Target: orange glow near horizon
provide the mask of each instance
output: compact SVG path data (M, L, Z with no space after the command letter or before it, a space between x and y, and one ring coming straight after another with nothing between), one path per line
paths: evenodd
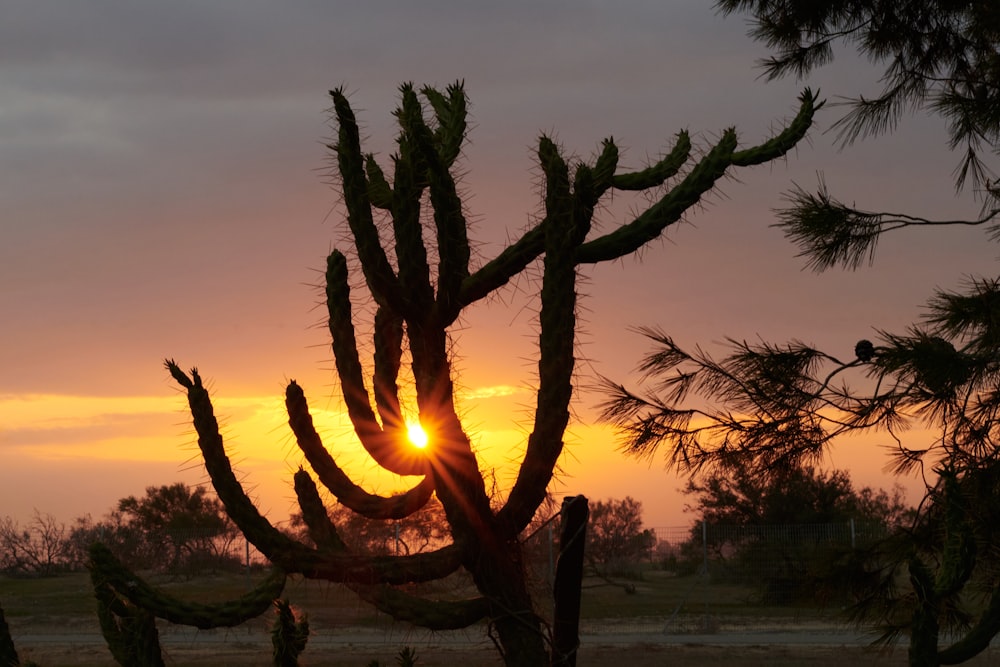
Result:
M419 449L425 448L429 442L429 436L419 423L415 422L410 422L407 426L408 439L413 446Z

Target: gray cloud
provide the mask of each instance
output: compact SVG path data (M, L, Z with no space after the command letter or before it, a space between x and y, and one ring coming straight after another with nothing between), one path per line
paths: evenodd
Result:
M625 163L637 167L665 148L683 126L708 138L732 123L752 142L793 109L798 82L757 82L752 60L762 51L746 37L740 19L720 20L704 2L572 1L473 3L446 0L349 3L236 1L139 3L123 0L54 3L10 0L0 23L0 196L5 208L0 224L0 309L13 324L0 351L0 387L15 391L97 391L95 384L112 383L118 392L162 389L159 359L174 354L220 363L216 372L256 373L272 381L284 371L277 363L246 363L242 350L261 350L313 364L326 353L301 349L325 338L313 330L315 293L303 285L340 235L336 194L324 185L327 88L344 85L351 94L373 149L384 160L393 147L391 112L401 80L444 84L463 77L472 100L475 126L467 159L469 199L488 252L522 227L537 204L531 150L538 133L551 131L573 152L586 156L610 133L622 142ZM709 214L741 223L684 233L685 251L667 265L697 271L719 254L791 254L791 248L756 230L770 222L770 209L793 175L808 186L816 170L854 164L839 185L861 201L886 151L863 160L830 152L830 138L819 133L762 187L725 186L734 204L719 196ZM933 200L932 189L918 185L941 177L890 174L878 190ZM824 93L853 92L858 73L849 67L823 74ZM922 140L892 144L904 156L907 170L934 166L912 158L928 148ZM775 261L745 270L772 273Z

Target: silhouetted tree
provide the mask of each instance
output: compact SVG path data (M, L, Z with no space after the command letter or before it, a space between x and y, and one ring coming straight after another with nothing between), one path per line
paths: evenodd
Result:
M1000 208L1000 181L982 156L996 152L1000 142L1000 4L978 0L915 0L902 4L888 0L719 0L715 3L724 13L747 12L753 17L752 35L772 49L775 54L762 62L769 79L792 74L802 77L833 59L835 46L841 42L852 45L872 62L883 66L884 91L875 98L858 97L847 102L849 112L836 124L845 143L892 131L904 114L921 110L942 117L947 125L951 149L962 149L962 160L955 172L959 189L969 180L983 203L982 216L975 220L932 220L912 212L899 213L866 211L836 200L822 183L815 194L797 186L788 196L791 205L779 212L780 225L818 271L838 265L854 268L872 258L880 235L885 232L913 226L962 225L986 225L995 221ZM996 236L999 228L991 223L991 235Z
M643 330L658 346L643 368L664 382L657 393L641 396L611 382L605 417L626 427L628 450L646 456L666 442L672 465L694 471L711 462L754 466L754 470L781 470L814 460L835 437L850 431L886 429L896 453L897 472L920 468L926 473L928 492L912 527L877 568L857 613L861 622L882 622L888 638L904 630L911 634L910 659L912 665L952 664L980 651L1000 628L1000 590L982 549L993 550L992 516L996 451L992 440L995 382L992 359L996 357L997 282L975 279L964 293L936 295L929 320L902 335L881 333L881 345L859 340L851 355L825 353L798 342L785 345L733 343L733 352L718 362L701 352L687 353L660 330ZM777 51L764 65L769 76L803 75L831 59L836 42L853 44L873 61L886 64L884 94L874 99L857 98L840 124L845 141L890 131L905 111L923 109L946 118L953 147L966 147L956 180L960 188L970 177L985 203L979 220L934 221L917 215L867 212L839 203L822 187L815 196L799 188L790 194L791 207L778 212L781 226L817 271L840 265L855 269L868 257L884 232L917 225L988 224L996 218L1000 187L980 155L1000 147L1000 9L995 2L919 0L902 5L883 1L725 0L716 3L724 12L749 11L755 21L752 34ZM948 649L938 650L939 626L963 627L968 619L959 613L972 576L990 598L972 629ZM941 439L923 445L903 444L902 426L913 423L932 426ZM913 587L910 596L896 595L892 577L903 566ZM683 407L690 392L717 400L714 406ZM869 382L851 386L842 378L859 370Z
M670 464L694 472L709 464L741 465L757 474L779 474L816 460L839 435L869 431L885 433L897 473L922 472L928 492L910 527L885 547L872 566L854 616L859 622L880 624L887 640L908 632L912 665L954 664L980 653L1000 630L1000 572L992 555L1000 546L1000 492L996 484L1000 461L1000 281L974 281L964 293L940 292L931 302L924 322L902 335L883 333L877 342L860 341L848 361L797 342L786 345L734 343L732 353L718 361L703 352L687 353L661 332L647 331L659 348L647 357L643 367L660 381L661 394L639 395L615 384L604 415L624 428L626 449L643 456L665 446ZM939 631L945 629L962 637L946 649L938 649ZM913 585L908 593L898 593L895 580L904 571ZM697 395L699 407L684 403ZM985 590L985 600L971 592Z
M590 522L585 553L587 562L601 572L608 573L612 569L643 560L648 560L656 543L655 533L651 530L643 528L642 515L642 503L629 495L622 499L611 499L595 502L590 509Z
M50 514L42 514L36 510L28 523L23 527L15 520L9 516L0 518L0 571L14 574L46 576L72 569L73 563L71 550L68 544L69 531L66 525L58 521Z
M410 490L389 498L370 494L349 480L323 445L313 425L302 387L293 380L285 390L290 426L311 468L340 503L372 519L398 519L419 510L435 493L445 510L451 543L428 552L403 556L366 556L349 550L323 505L311 475L302 469L294 477L297 496L314 547L288 538L257 511L231 469L207 390L198 371L184 372L171 360L167 365L172 376L186 391L206 468L229 516L264 555L290 573L345 583L391 616L433 629L458 628L487 619L508 665L529 666L549 663L544 625L529 595L519 537L543 501L563 445L573 387L578 273L584 265L616 260L637 251L679 219L732 168L762 164L781 157L805 135L817 104L812 92L802 93L799 113L786 129L760 145L739 149L735 130L728 129L685 170L693 149L687 132L679 132L674 148L656 163L637 171L619 170L617 144L607 138L593 162L570 164L552 138L542 136L537 148L544 184L544 211L536 222L494 258L474 267L465 210L454 173L466 135L467 100L462 85L418 91L409 84L402 86L397 151L388 170L362 150L357 120L342 90L331 91L338 136L333 146L356 261L375 308L370 367L362 363L356 338L348 256L337 249L328 256L326 278L327 311L339 385L357 437L374 460L388 471L420 479ZM501 506L494 508L478 461L455 406L450 331L464 310L499 290L537 261L540 265L537 402L526 451L515 483ZM482 597L457 602L417 598L395 586L443 578L461 567L469 573ZM634 219L603 232L592 226L595 210L612 191L640 193L654 201ZM424 450L408 445L399 388L404 359L409 368L405 380L415 393L418 418L432 440Z
M229 519L220 500L209 495L206 487L198 486L192 489L181 482L157 487L148 487L144 497L130 496L119 500L114 515L121 517L120 532L130 532L141 539L147 551L158 556L155 565L169 569L176 569L185 565L196 566L222 562L229 544L239 532Z
M691 529L691 538L681 548L683 569L697 569L703 562L706 547L711 552L715 567L713 577L723 575L758 588L765 602L786 603L798 600L843 604L854 586L848 585L858 574L859 563L893 531L900 529L913 511L904 501L902 487L897 485L892 493L867 487L856 490L847 471L821 472L808 465L764 471L751 466L716 467L688 482L683 492L693 501L685 508L699 520Z
M878 523L889 529L903 525L910 509L904 501L902 487L897 485L891 493L866 487L856 490L847 471L839 470L825 472L808 465L764 471L745 466L716 467L697 478L688 480L683 493L693 500L686 508L701 522L732 525L771 524L824 524L854 520Z

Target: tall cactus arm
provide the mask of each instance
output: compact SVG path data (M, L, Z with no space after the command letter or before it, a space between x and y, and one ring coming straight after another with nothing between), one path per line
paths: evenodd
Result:
M545 177L545 210L547 219L567 214L570 210L571 204L571 198L569 180L569 169L556 144L551 138L543 135L540 140L537 155ZM569 220L563 219L560 223L561 232L565 234L571 231ZM550 249L551 241L547 234L545 245L546 253Z
M671 151L656 163L645 169L638 171L614 175L612 179L612 184L615 189L626 191L640 191L660 186L668 179L676 175L689 158L692 145L689 133L681 130L676 136L674 146Z
M402 411L397 381L401 365L403 337L403 320L401 316L385 308L379 307L376 312L374 320L374 356L373 392L383 431L394 432L401 440L405 435L406 426Z
M409 461L400 456L402 441L401 425L384 431L376 419L364 381L353 324L346 257L337 250L330 254L327 264L327 303L329 315L328 325L331 336L336 367L346 407L357 436L366 450L378 464L390 471L402 475L423 474L420 467L414 468L416 461Z
M364 600L372 604L381 611L390 615L394 620L408 622L424 628L436 631L452 630L467 628L490 614L490 603L483 597L457 601L442 601L419 597L391 587L382 585L374 586L354 585L350 587Z
M399 309L404 305L398 282L379 239L379 233L372 217L371 202L368 195L368 181L364 171L365 160L361 150L359 131L355 116L342 89L330 90L338 123L338 142L330 147L336 154L338 167L342 182L344 202L348 213L348 221L367 283L374 299L380 304L387 304Z
M619 150L611 137L602 141L602 150L593 167L593 176L595 191L595 199L591 202L594 206L600 197L608 189L612 187L619 160Z
M182 600L156 589L121 563L105 545L96 542L89 549L91 571L101 580L109 584L120 595L136 606L148 611L157 617L175 623L206 629L236 626L255 618L269 609L275 599L281 595L286 581L285 573L276 568L263 582L240 598L220 603L202 604Z
M428 581L448 576L461 565L461 553L453 544L434 551L409 556L364 558L343 554L324 554L297 542L275 528L256 508L237 479L225 450L209 395L197 371L193 370L190 378L171 360L166 365L173 378L186 390L201 453L214 488L227 513L248 540L269 560L287 572L338 582L401 584Z
M411 84L401 86L401 103L395 112L400 129L394 193L393 222L396 241L396 252L401 287L406 295L407 310L399 312L408 318L423 317L432 308L434 297L423 234L423 226L421 218L421 203L424 190L428 184L428 158L438 159L434 150L427 151L421 144L430 142L430 131L423 122L421 104Z
M573 355L576 304L574 246L565 241L576 237L571 210L553 216L547 230L541 296L539 347L539 380L534 425L518 475L507 502L497 516L508 539L518 534L531 519L542 500L563 446L562 438L569 419L568 405L572 394ZM548 184L557 189L563 187L558 166L554 164Z
M464 307L486 296L509 282L512 277L520 273L529 264L540 256L545 248L546 229L551 213L550 206L558 203L553 189L547 184L546 189L546 217L527 231L516 241L507 247L495 258L481 267L467 278L463 282L459 297L459 304ZM537 151L543 170L560 168L568 170L554 142L548 137L544 135L540 137ZM561 189L562 196L566 198L565 204L569 203L568 186ZM546 170L546 180L551 177ZM549 161L549 167L544 166ZM560 161L562 166L558 167Z
M433 492L433 479L428 475L411 489L399 495L384 497L370 494L354 483L339 467L323 445L315 429L303 391L297 383L292 380L286 390L286 404L291 428L301 449L322 483L335 495L340 502L354 511L371 519L398 519L408 516L425 505ZM428 472L426 460L415 447L398 447L400 459L412 452L409 457L413 462L405 461L394 467L401 468L407 467Z
M384 173L372 154L365 155L365 169L367 176L367 190L371 206L380 210L391 211L392 205L393 192L391 187L385 177Z
M577 263L595 263L619 258L635 251L661 234L666 227L675 222L708 191L714 186L718 179L722 177L731 163L732 154L737 144L735 130L727 129L717 144L698 162L684 178L657 202L633 221L605 235L584 243L577 250Z
M404 90L404 102L400 116L404 132L420 155L421 163L425 166L436 231L439 264L436 307L445 312L444 319L457 315L458 305L457 299L463 279L468 276L470 253L467 231L468 226L462 208L462 204L449 168L448 156L442 155L442 151L450 151L448 147L438 145L438 133L433 133L424 120L421 107L413 90Z
M320 550L328 550L336 552L345 552L349 549L340 536L335 526L331 521L314 482L309 474L300 467L293 477L294 487L296 495L309 536Z
M599 187L595 179L595 173L592 168L581 163L576 170L573 182L573 200L572 209L573 225L572 236L566 240L571 245L575 247L581 243L591 228L596 203L599 198L597 191Z
M786 128L772 138L757 146L747 149L733 152L732 165L740 167L758 165L774 160L783 156L795 146L805 135L811 126L815 113L825 104L818 100L818 93L814 93L807 87L799 96L800 107L796 115Z
M464 91L464 86L461 81L448 86L444 94L429 86L422 87L421 93L430 103L434 111L438 126L435 132L435 142L439 148L439 154L445 168L450 168L460 154L466 137L467 125L468 99Z

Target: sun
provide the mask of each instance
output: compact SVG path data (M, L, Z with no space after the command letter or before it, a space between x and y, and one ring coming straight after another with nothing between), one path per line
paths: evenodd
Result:
M413 422L408 424L407 429L408 438L411 444L421 450L427 446L429 439L427 434L419 423Z

